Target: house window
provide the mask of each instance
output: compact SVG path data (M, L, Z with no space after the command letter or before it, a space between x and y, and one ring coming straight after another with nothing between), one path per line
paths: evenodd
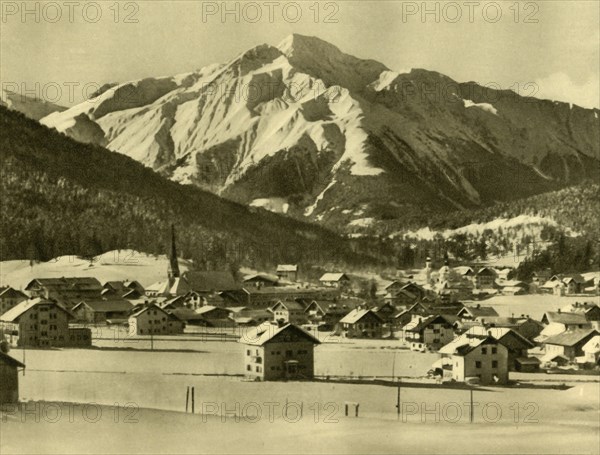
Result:
M252 370L251 365L247 365L247 371L251 371Z
M476 361L475 363L475 367L477 368L481 368L481 361Z
M491 349L491 353L493 354L497 354L497 347L492 347Z
M493 362L492 360L492 368L497 368L498 366L498 361L494 360Z
M251 351L249 350L245 351L247 352L247 356L250 356L251 355Z
M487 353L487 348L483 347L481 351L482 355L486 355Z

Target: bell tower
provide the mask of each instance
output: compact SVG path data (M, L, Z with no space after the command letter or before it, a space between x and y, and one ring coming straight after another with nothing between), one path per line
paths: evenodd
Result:
M176 246L176 241L175 230L174 225L171 225L171 250L169 260L168 273L168 277L170 281L176 278L180 278L180 272L178 264Z

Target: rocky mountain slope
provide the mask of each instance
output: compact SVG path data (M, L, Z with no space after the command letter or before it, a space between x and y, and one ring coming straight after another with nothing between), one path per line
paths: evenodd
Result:
M599 110L521 96L512 91L486 88L472 82L459 83L437 72L416 69L400 74L375 61L359 59L322 40L294 34L276 46L260 45L245 52L225 64L212 65L184 75L133 81L111 87L92 100L46 117L41 122L81 141L102 145L131 157L177 182L190 183L238 202L263 207L338 229L388 220L401 225L402 220L470 208L485 207L499 201L508 201L564 187L584 180L600 178L600 129Z

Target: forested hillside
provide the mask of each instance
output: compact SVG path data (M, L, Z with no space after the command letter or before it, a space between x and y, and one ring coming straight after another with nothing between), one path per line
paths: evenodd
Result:
M60 255L71 254L90 256L118 248L130 248L151 253L166 254L171 222L177 226L180 255L195 260L199 267L221 267L237 263L259 266L275 264L282 261L313 263L338 262L348 264L373 262L370 258L353 251L350 242L325 229L261 210L253 209L223 199L194 187L177 184L162 177L128 157L93 145L84 145L26 118L20 114L0 106L1 192L2 196L0 250L0 260L18 259L46 260Z

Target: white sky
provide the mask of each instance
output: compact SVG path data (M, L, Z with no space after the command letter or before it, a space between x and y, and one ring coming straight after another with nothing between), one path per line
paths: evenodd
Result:
M439 18L432 14L421 17L422 2L380 1L352 1L322 2L318 3L319 17L315 17L315 2L273 2L273 22L269 20L269 2L239 3L239 18L232 14L221 18L221 2L177 1L119 2L119 16L115 17L115 1L95 2L78 1L70 18L68 5L63 2L29 2L26 7L35 12L23 16L22 2L2 2L0 58L0 79L4 88L23 87L35 90L39 97L67 105L84 98L83 84L95 87L104 83L188 72L211 63L227 61L242 51L262 43L276 45L292 32L317 36L331 42L347 53L380 61L394 70L422 68L438 71L460 82L473 80L482 84L495 83L504 88L515 88L534 81L539 89L536 96L572 102L587 107L598 107L600 103L599 86L600 1L561 1L545 0L534 2L496 1L478 1L470 21L468 2L428 2L427 9L439 8ZM72 101L65 83L79 83ZM262 17L254 24L250 21L259 9ZM128 13L138 23L124 23ZM95 4L103 15L93 24L97 11ZM203 17L203 13L216 9L216 14ZM503 15L493 23L498 10ZM452 22L460 9L461 18ZM302 14L297 21L293 22L298 11ZM236 2L226 6L234 10ZM515 17L515 3L520 14ZM538 23L525 22L528 17ZM56 86L62 91L56 96Z

